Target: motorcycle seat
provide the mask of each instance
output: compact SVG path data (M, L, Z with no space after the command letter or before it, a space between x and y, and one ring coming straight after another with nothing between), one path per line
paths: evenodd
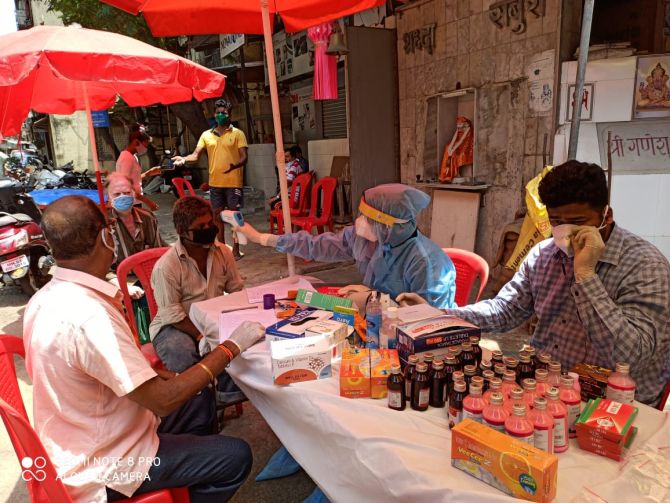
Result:
M34 221L31 217L25 214L20 213L10 214L4 213L0 213L0 228L9 225L13 225L17 223L28 223Z

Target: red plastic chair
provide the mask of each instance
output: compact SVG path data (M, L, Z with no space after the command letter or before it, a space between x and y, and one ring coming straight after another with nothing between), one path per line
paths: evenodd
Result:
M479 277L480 283L480 287L476 297L475 302L479 300L487 283L489 275L489 265L484 259L475 253L460 249L454 248L443 248L443 250L453 262L456 272L456 284L455 301L458 306L463 306L467 305L475 279Z
M324 233L326 225L332 233L334 230L332 215L334 194L337 183L337 178L333 177L324 177L313 186L311 194L311 203L309 216L292 218L292 225L303 229L311 233L313 228L317 228L318 233Z
M132 304L132 299L129 292L127 282L127 278L130 273L134 273L137 277L144 291L148 305L151 319L157 314L157 306L151 285L151 274L154 266L157 261L170 247L156 248L148 249L128 257L119 264L116 271L120 289L123 295L128 323L132 331L138 345L147 359L154 368L163 366L151 343L140 344L138 329Z
M312 173L304 173L295 177L291 187L291 191L289 197L289 201L291 205L290 212L291 218L306 216L307 214L308 196L312 180ZM280 201L270 212L269 223L269 232L274 233L275 223L277 227L277 234L284 234L283 214Z
M188 195L196 196L195 191L189 181L183 178L179 177L172 178L172 183L177 191L180 199L186 196L185 190L187 190L191 193Z
M57 473L37 434L30 424L20 393L13 360L14 355L24 356L23 340L18 337L0 334L0 412L22 470L22 477L26 482L32 503L70 503L72 500L61 480L57 478ZM186 503L190 501L187 487L155 491L123 500L135 503ZM25 467L26 457L35 462L34 467Z

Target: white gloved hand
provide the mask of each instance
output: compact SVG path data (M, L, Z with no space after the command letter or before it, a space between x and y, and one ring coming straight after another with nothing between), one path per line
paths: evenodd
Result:
M360 284L354 284L343 287L338 290L338 295L348 295L352 293L359 292L367 292L371 291L370 287Z
M142 288L135 286L129 285L128 288L129 293L130 297L134 300L140 299L144 295L144 291Z
M265 334L265 328L259 322L245 321L239 327L234 330L228 340L236 344L240 348L240 354L264 338Z
M410 306L421 304L427 304L428 302L423 298L419 295L415 293L411 293L405 292L407 293L402 293L398 295L395 299L401 307Z
M578 283L592 276L596 275L596 266L600 257L604 251L605 245L599 230L595 227L591 226L579 226L571 239L574 251L574 273L575 279Z
M204 336L199 340L198 345L198 351L201 357L205 356L211 351L211 347L208 342L207 337Z

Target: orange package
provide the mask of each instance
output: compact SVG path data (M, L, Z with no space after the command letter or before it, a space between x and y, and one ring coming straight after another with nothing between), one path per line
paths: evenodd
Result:
M371 391L371 397L377 399L386 398L388 394L387 380L391 372L391 365L400 365L397 349L371 349L370 352Z
M370 367L370 351L367 349L351 347L350 346L343 349L340 370L340 396L351 398L368 398L371 396Z
M492 486L511 496L535 502L548 503L555 498L557 487L558 461L557 457L472 420L465 419L451 430L452 435L451 456L453 466Z

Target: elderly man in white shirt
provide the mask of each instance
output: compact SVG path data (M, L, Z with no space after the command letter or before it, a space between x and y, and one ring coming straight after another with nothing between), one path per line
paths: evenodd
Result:
M103 502L168 487L189 487L191 502L217 502L229 500L249 474L252 461L250 449L244 440L218 435L207 435L215 418L208 387L232 359L264 336L263 326L256 323L245 324L227 341L213 349L209 355L180 374L152 369L137 346L125 320L119 290L104 279L117 251L112 230L95 204L83 196L67 196L49 205L43 214L42 227L57 263L53 279L32 298L26 309L24 325L27 370L33 382L34 425L57 471L75 502Z

